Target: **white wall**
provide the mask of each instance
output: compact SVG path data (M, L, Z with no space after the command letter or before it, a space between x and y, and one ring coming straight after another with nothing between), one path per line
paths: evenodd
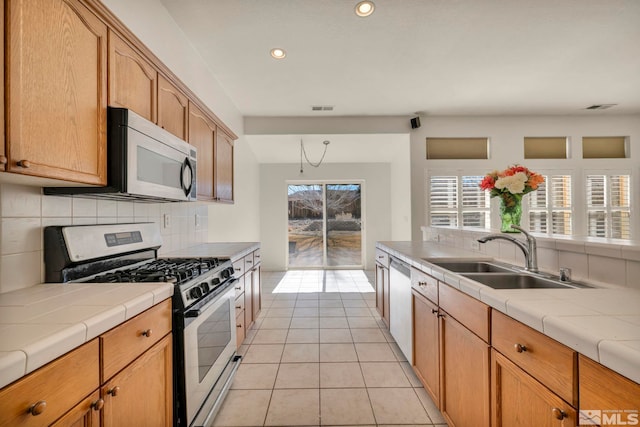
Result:
M416 240L421 239L420 225L425 225L425 199L426 171L432 169L458 169L483 173L496 169L503 169L514 163L525 165L535 171L554 169L571 170L578 181L574 183L574 206L580 206L583 201L582 175L584 170L593 169L632 170L632 206L636 207L632 214L632 227L638 232L640 225L638 207L640 200L640 116L612 116L598 112L589 116L507 116L485 117L422 117L422 127L411 132L411 158L412 208L412 237ZM490 137L490 160L426 160L426 137ZM582 159L581 138L585 136L629 136L631 142L630 159ZM523 140L524 136L567 136L570 142L569 159L548 160L532 159L524 159ZM585 228L580 210L574 217L577 230Z
M301 176L298 164L262 164L260 168L261 240L263 269L268 270L286 270L287 242L287 219L288 215L287 190L287 181L320 180L363 180L363 209L365 260L365 268L373 268L376 241L392 239L391 205L389 201L391 188L390 163L364 164L323 164L318 168L306 167Z

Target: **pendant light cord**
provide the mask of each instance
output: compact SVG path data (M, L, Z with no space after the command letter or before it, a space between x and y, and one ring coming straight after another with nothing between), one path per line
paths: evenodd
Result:
M301 138L300 143L301 148L300 163L300 173L303 173L303 154L307 163L312 166L316 168L320 166L325 157L327 150L330 141L327 140L323 141L324 146L324 150L320 160L316 163L311 162L309 159L304 146L303 140Z

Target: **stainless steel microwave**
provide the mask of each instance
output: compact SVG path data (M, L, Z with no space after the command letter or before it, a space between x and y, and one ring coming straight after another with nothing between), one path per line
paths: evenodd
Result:
M118 200L163 201L196 201L196 164L197 152L196 148L130 110L122 108L108 107L107 150L107 187L44 187L44 194L53 195L73 195L114 199Z

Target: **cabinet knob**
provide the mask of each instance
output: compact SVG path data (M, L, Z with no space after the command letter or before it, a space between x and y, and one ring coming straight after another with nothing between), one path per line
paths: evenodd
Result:
M431 313L433 314L437 314L438 313L438 309L431 309Z
M108 394L115 397L119 393L120 389L120 387L119 386L115 386L107 391L107 395Z
M235 306L236 309L240 309L243 307L239 306Z
M559 420L563 420L567 416L566 412L559 408L553 408L552 410L552 414L555 419Z
M516 352L520 353L525 352L528 350L526 346L518 343L517 342L514 346Z
M421 281L419 281L418 284L420 287L425 287L427 286L427 282Z
M91 404L91 408L95 411L99 411L103 409L104 405L104 399L100 398Z
M242 290L242 288L240 287L235 287L236 290Z
M235 271L240 272L241 270L241 268L235 268Z
M148 329L144 331L140 334L143 336L147 337L151 337L152 333L152 329Z
M7 164L8 162L8 160L6 156L0 156L0 164Z
M254 262L251 260L247 260L245 261L249 264L252 264Z
M18 166L24 168L30 168L31 166L31 162L27 160L21 160L16 163L17 165Z
M242 325L241 324L237 324L236 327L238 328L242 328Z
M41 414L45 411L47 405L47 401L42 400L35 403L30 407L28 411L31 415L36 416L40 415Z

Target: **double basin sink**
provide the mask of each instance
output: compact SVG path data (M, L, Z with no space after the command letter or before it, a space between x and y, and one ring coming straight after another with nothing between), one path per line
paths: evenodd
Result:
M539 289L546 288L550 289L555 288L563 289L586 288L591 287L582 283L571 281L562 281L557 277L542 273L531 273L516 267L488 261L438 261L426 259L431 263L450 271L478 282L495 289Z

